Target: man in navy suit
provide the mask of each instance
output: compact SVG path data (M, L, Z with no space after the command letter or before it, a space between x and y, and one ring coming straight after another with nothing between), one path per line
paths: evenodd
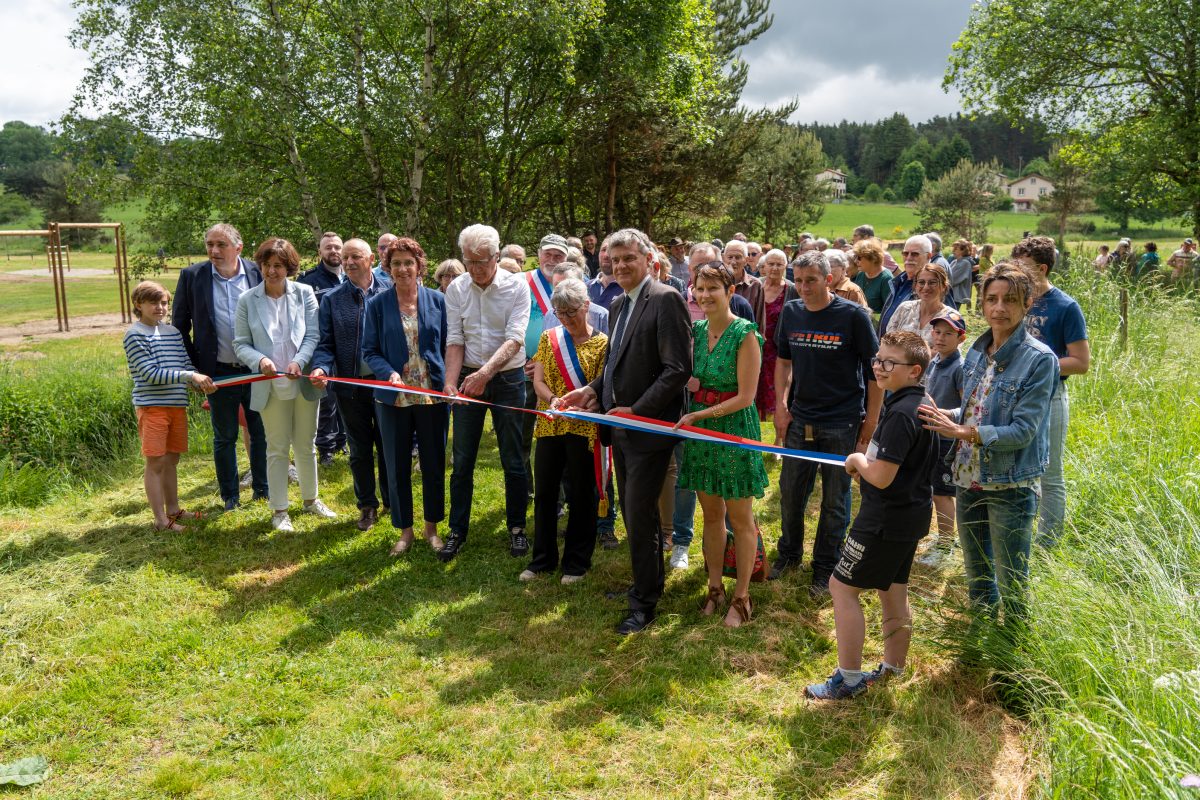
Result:
M320 261L316 266L300 275L297 280L313 288L319 304L323 307L326 296L340 286L345 280L342 251L344 244L337 232L327 231L322 234L319 245ZM319 463L324 466L332 464L335 454L345 448L347 437L338 410L338 399L335 393L327 393L321 399L320 403L316 444L319 455Z
M241 294L261 282L261 274L254 262L241 258L243 243L239 232L231 225L219 222L205 233L205 245L209 260L192 265L181 271L173 301L172 322L181 333L189 357L198 370L215 378L249 373L251 368L238 362L233 350L235 309ZM250 409L250 384L222 389L208 397L213 433L213 453L219 489L226 511L236 508L240 501L237 450L239 435L238 407L243 407L250 437L251 473L254 499L266 499L267 493L265 434L259 414Z

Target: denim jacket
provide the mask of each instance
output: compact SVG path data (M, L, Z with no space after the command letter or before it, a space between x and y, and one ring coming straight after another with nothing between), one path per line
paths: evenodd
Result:
M1059 360L1048 347L1028 333L1023 320L1010 337L994 354L995 371L987 403L977 421L979 437L983 443L980 453L981 483L1011 483L1041 476L1047 467L1049 459L1048 434L1050 400L1059 380ZM961 419L988 367L987 349L994 338L990 329L972 345L965 357L963 400L957 416Z

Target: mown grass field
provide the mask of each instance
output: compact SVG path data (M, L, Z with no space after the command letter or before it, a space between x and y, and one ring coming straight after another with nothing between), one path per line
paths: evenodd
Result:
M803 701L802 688L834 667L831 610L807 599L805 575L751 587L757 618L745 630L729 631L694 610L704 592L696 541L691 571L671 574L659 624L624 642L610 631L624 604L605 596L628 583L627 551L600 552L586 581L568 588L550 580L521 585L503 539L501 476L493 447L487 447L477 478L476 525L460 559L443 566L421 545L400 561L386 556L394 534L386 523L364 534L352 527L353 500L344 460L322 473L323 497L344 516L327 524L297 515L297 533L276 536L260 503L219 518L204 415L193 414L192 452L180 467L184 502L211 515L184 535L154 534L143 506L138 463L128 452L49 488L45 505L0 511L0 578L5 645L0 654L0 761L44 753L56 772L28 795L36 798L579 797L1188 797L1180 778L1200 769L1200 679L1187 674L1199 661L1200 495L1196 301L1135 292L1128 352L1117 348L1116 287L1081 270L1066 285L1083 303L1091 328L1095 364L1089 376L1071 379L1072 415L1068 465L1071 523L1062 549L1035 559L1030 633L1012 644L992 635L967 643L960 626L961 567L940 575L919 569L914 580L916 638L907 679L833 710ZM22 385L25 404L50 410L68 390L52 374L82 363L102 414L133 417L113 406L124 382L117 337L4 349L0 394ZM770 551L779 531L774 485L756 508ZM984 666L967 668L955 659L966 643ZM57 440L46 431L34 438L52 453ZM879 657L879 643L869 633L867 663ZM86 405L63 411L86 423ZM870 604L869 631L877 630L878 608Z

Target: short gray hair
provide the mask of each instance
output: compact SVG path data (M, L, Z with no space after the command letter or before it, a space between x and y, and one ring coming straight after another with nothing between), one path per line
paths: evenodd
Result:
M581 249L569 245L567 254L564 263L572 263L581 267L586 267L586 260Z
M514 259L519 263L524 264L526 257L525 249L519 244L506 244L500 251L500 257L506 257Z
M213 225L205 232L204 239L207 240L208 236L213 233L218 233L226 237L234 247L236 247L243 244L243 240L238 230L230 224L226 223L218 223Z
M774 248L763 254L760 264L764 263L768 259L777 256L781 258L784 262L786 266L787 262L787 254L778 248Z
M831 270L835 265L839 266L844 270L848 269L849 264L847 256L843 251L836 249L830 249L823 252L823 254L829 262Z
M928 235L917 234L909 237L905 242L906 249L909 244L914 244L918 246L922 252L928 254L933 252L933 245Z
M566 241L569 247L574 247L582 251L583 245L582 240L578 237L571 236L573 237L566 237Z
M745 241L735 239L730 241L726 244L725 251L726 252L736 248L741 250L744 256L747 252L747 246Z
M468 250L474 252L485 250L490 255L498 254L500 247L500 238L497 230L490 226L482 224L473 224L463 229L460 233L458 239L458 246L461 252L465 254Z
M581 279L571 277L560 282L554 287L551 298L551 303L555 310L574 308L579 308L589 301L587 286Z
M708 256L704 258L704 262L715 261L720 261L720 253L717 247L709 242L701 241L692 246L688 254L689 261L698 253L702 251L707 252Z
M560 275L564 276L568 279L576 279L583 281L585 276L582 268L570 261L564 261L554 267L552 274L557 276Z
M928 232L923 235L931 242L933 249L940 251L943 246L943 241L939 234L935 232Z
M457 259L446 259L439 264L434 273L434 280L440 282L443 276L448 274L453 278L465 273L465 266Z
M825 251L811 250L803 253L792 263L793 274L796 274L801 269L814 267L818 269L822 277L828 277L831 271L828 255Z
M640 254L648 256L651 252L651 245L645 234L636 228L625 228L613 233L607 240L609 251L617 247L635 247Z

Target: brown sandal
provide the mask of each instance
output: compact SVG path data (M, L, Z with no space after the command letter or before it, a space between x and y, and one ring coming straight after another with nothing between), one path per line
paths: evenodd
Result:
M738 620L736 625L730 625L729 621L727 616L725 624L730 627L739 627L751 621L752 617L752 611L750 605L748 596L744 597L734 597L730 604L729 611L735 614Z
M191 521L199 521L202 517L202 513L198 511L192 511L181 508L177 511L167 515L172 525L177 524L182 524L182 520Z
M700 609L701 614L705 616L711 616L723 605L726 596L725 591L723 586L709 586L706 600L701 604Z

